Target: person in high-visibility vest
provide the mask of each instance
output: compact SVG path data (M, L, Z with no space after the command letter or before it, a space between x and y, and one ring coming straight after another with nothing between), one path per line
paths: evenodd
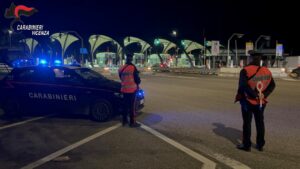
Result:
M134 64L132 64L133 55L131 54L126 54L126 64L119 69L119 76L121 80L121 92L123 93L124 99L124 105L125 109L122 114L122 123L124 127L128 122L128 114L129 116L129 126L132 127L138 127L141 125L135 121L135 105L136 93L139 88L139 86L141 82L138 71Z
M242 144L236 146L238 149L246 151L251 151L251 127L252 115L254 115L256 126L257 133L256 142L256 148L260 151L262 151L265 144L264 134L265 136L264 116L264 112L267 102L267 97L272 93L275 88L275 83L272 77L272 73L270 71L265 65L261 65L262 53L257 52L252 50L253 51L249 51L251 61L249 65L245 66L240 72L239 85L238 91L235 100L235 102L239 101L241 105L241 108L243 120L243 137Z

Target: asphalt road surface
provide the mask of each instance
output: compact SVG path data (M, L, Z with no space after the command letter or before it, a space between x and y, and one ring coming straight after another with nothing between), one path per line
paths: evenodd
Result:
M54 112L50 115L41 115L24 117L20 119L9 120L4 118L0 119L0 168L6 169L25 168L56 169L100 169L104 168L123 169L186 169L207 168L274 169L300 169L300 163L300 109L300 81L294 81L276 80L277 87L269 99L269 103L265 112L266 136L265 152L260 152L255 149L255 126L253 121L252 140L254 144L251 152L240 151L234 147L241 142L242 128L242 119L240 111L240 105L233 103L237 86L237 78L224 78L208 76L196 77L159 76L146 76L142 78L142 87L145 91L146 99L146 106L137 119L144 125L138 128L121 127L120 118L116 117L109 122L101 123L90 121L88 117L71 115L60 115L62 112Z

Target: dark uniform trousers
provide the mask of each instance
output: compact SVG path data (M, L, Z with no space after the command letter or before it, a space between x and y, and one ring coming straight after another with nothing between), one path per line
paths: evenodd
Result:
M123 93L124 97L125 105L124 104L125 110L124 110L122 115L123 117L123 123L128 123L128 114L130 119L130 124L134 124L135 122L135 105L136 93Z
M263 105L261 109L259 105L253 105L246 101L247 100L243 100L239 103L241 103L242 114L243 118L243 143L245 147L251 147L251 130L252 114L254 115L256 126L257 135L256 139L256 143L258 147L263 147L265 144L264 136L265 134L264 117L264 113L265 105Z

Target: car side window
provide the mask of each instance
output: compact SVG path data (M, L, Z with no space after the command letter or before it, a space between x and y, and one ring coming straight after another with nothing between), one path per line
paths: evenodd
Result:
M36 82L45 83L49 83L53 82L54 76L54 74L47 68L27 68L29 69L19 70L17 71L14 76L14 80L26 82Z
M12 76L14 80L21 81L31 81L33 77L34 71L33 69L25 69L27 70L19 71L15 72L14 75L15 76Z
M48 68L37 68L35 71L35 72L33 76L33 81L44 83L53 83L54 81L54 73Z
M61 68L56 68L54 69L53 70L53 71L55 75L56 82L61 83L59 84L75 85L83 85L83 83L79 77L70 70Z

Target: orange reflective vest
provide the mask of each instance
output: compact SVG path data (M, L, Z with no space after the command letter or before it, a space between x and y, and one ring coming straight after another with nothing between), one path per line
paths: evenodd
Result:
M119 73L121 80L121 92L124 93L134 93L138 89L137 85L134 80L134 75L135 67L132 65L124 65L119 69Z
M270 71L265 67L261 67L259 70L259 66L251 65L244 67L247 73L247 77L249 78L252 77L252 78L248 80L248 84L251 88L253 90L259 92L260 89L263 93L269 85L272 79L272 75ZM247 96L247 94L246 93L246 98L250 104L251 103L252 105L256 105L260 104L260 100L257 98L252 98ZM262 101L263 105L267 103L267 101L265 97ZM258 73L257 71L258 69Z

